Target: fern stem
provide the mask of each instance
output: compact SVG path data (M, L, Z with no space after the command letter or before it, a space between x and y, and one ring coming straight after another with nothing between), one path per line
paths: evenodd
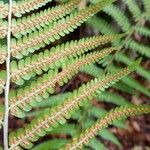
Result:
M7 76L6 80L5 93L5 107L4 118L4 122L3 126L4 128L3 132L4 138L4 150L8 150L8 130L9 114L9 96L10 80L10 56L11 58L10 53L10 47L11 43L10 45L11 37L11 27L12 11L12 0L9 0L9 7L8 22L8 26L7 41L7 51L6 66Z

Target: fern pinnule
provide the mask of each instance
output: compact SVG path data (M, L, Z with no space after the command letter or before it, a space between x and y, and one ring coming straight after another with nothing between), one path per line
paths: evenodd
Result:
M77 41L77 40L69 42L65 43L67 44L62 44L40 53L38 55L36 54L31 57L27 57L26 59L23 59L18 62L16 61L12 61L11 64L11 80L17 84L23 84L24 82L24 80L29 80L31 77L36 75L37 74L41 74L43 69L45 71L46 71L50 68L52 68L60 66L64 60L65 61L68 58L72 56L74 56L82 54L89 50L93 49L99 46L114 40L121 38L123 36L121 33L120 35L116 35L100 36L95 36L88 38L84 38Z
M10 110L11 114L16 116L19 117L24 117L24 111L28 111L31 110L32 106L33 106L44 98L48 98L49 97L49 93L52 94L55 92L55 86L57 82L60 86L61 86L68 82L68 80L78 72L81 67L86 65L87 64L93 63L98 60L104 57L114 51L118 49L115 48L107 48L109 49L104 49L100 51L91 53L76 59L70 65L70 63L65 67L63 67L62 71L58 73L58 70L52 71L51 69L48 74L44 74L42 78L43 79L39 78L36 82L32 82L30 86L29 87L25 87L24 90L22 89L17 90L17 93L14 91L11 92L11 98L9 99L10 103Z
M29 54L29 53L33 53L34 51L39 49L47 44L49 44L54 41L59 39L69 33L72 32L79 26L89 18L99 11L105 6L114 1L112 0L106 0L90 6L80 11L76 11L65 18L63 18L57 22L55 22L44 28L39 29L39 31L34 31L36 32L31 33L27 36L25 36L17 40L13 39L12 38L11 47L11 55L14 57L19 59Z
M6 48L8 48L4 45L0 45L0 64L3 64L5 62L6 58Z
M12 33L14 36L20 38L21 36L36 30L36 29L40 29L40 27L44 27L53 22L54 21L59 20L57 19L62 18L66 15L69 14L72 10L78 6L78 3L82 0L72 0L67 3L50 8L47 9L43 11L41 11L31 15L31 16L24 17L20 19L15 19L13 20Z
M6 71L5 70L1 70L0 73L0 94L3 93L4 87L6 80Z
M4 2L2 1L0 1L0 18L6 18L8 14L8 4L4 4Z
M0 19L0 39L5 38L5 37L7 33L7 22Z
M46 131L50 131L52 128L57 126L58 122L62 124L66 123L66 119L69 119L72 112L80 106L82 106L85 101L91 100L94 95L103 91L110 86L115 83L124 76L128 74L134 70L139 64L140 60L138 60L128 67L118 72L111 75L106 75L105 77L92 80L85 85L83 85L77 90L75 90L69 98L57 106L52 108L53 109L46 109L44 113L40 116L32 121L31 124L28 125L23 129L18 130L18 132L13 132L10 136L10 150L15 150L19 148L19 145L26 148L31 148L32 146L32 142L38 140L39 136L44 136L46 133Z
M128 106L123 106L113 109L103 117L100 119L93 125L89 128L86 129L79 137L80 138L73 138L73 140L69 143L66 145L65 150L71 150L82 149L83 145L87 145L88 144L90 139L94 137L99 131L111 124L116 120L121 120L119 119L126 118L132 116L143 114L147 114L150 113L150 106L148 105L126 105Z

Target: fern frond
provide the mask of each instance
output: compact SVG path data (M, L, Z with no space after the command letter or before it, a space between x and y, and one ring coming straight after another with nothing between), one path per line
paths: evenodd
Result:
M7 21L4 21L0 19L0 39L5 38L5 37L7 33Z
M7 47L4 45L0 45L0 64L4 63L6 59L6 51Z
M4 106L2 105L0 105L0 129L1 129L3 122L4 109Z
M107 36L95 36L93 37L80 39L79 41L75 40L76 41L67 42L66 44L62 44L52 48L43 52L41 52L37 55L38 54L34 54L32 57L28 57L25 59L23 59L18 62L16 61L12 61L11 64L11 80L17 84L23 84L24 82L24 80L29 80L29 79L37 74L41 74L43 69L45 71L46 71L50 68L54 68L59 66L68 58L72 56L74 56L82 54L87 51L95 48L111 41L122 37L122 35L111 35Z
M47 98L49 97L49 93L52 94L55 92L55 86L57 82L60 86L61 86L68 82L68 80L78 72L81 67L87 64L93 63L98 60L104 57L112 52L117 49L111 48L107 49L105 49L99 52L95 52L91 54L87 54L87 55L73 61L74 62L70 64L63 68L61 72L59 73L58 74L58 70L54 71L50 70L48 74L44 74L43 77L44 78L39 78L36 82L32 82L30 86L24 88L24 90L22 89L18 90L17 93L11 92L12 96L10 99L10 106L11 114L12 114L18 117L23 117L25 116L24 111L28 111L31 110L32 106L34 106L36 102L41 101L42 101L43 98Z
M28 125L24 128L10 134L10 150L16 150L20 147L19 146L27 148L31 148L33 144L32 143L33 141L37 141L39 137L40 136L44 136L46 133L46 131L50 131L52 128L57 126L59 121L60 124L64 124L66 121L66 119L69 119L72 112L80 106L82 106L85 101L91 100L94 95L103 91L110 86L119 80L119 79L128 74L136 68L139 63L139 59L138 61L134 63L128 67L114 74L105 76L105 77L97 79L92 80L88 83L86 85L82 85L79 89L80 90L75 90L69 98L61 104L51 109L46 109L42 116L39 117L35 119Z
M22 0L20 1L13 1L13 6L12 11L15 16L20 17L24 14L27 13L29 13L31 11L36 10L45 5L49 2L53 1L51 0Z
M8 14L8 4L4 4L4 2L2 1L0 1L0 18L6 18Z
M115 0L106 0L90 6L80 11L77 11L71 14L64 19L64 18L60 20L59 21L49 25L44 28L42 28L38 31L31 33L29 35L19 39L17 41L14 39L12 39L11 48L11 55L19 59L23 57L25 54L25 56L29 54L29 53L33 53L34 51L39 49L47 44L49 44L54 41L59 39L59 38L64 36L69 33L74 31L74 30L89 18L102 9L102 8L110 3L111 3Z
M4 87L6 80L6 71L2 70L4 71L0 71L0 94L3 93Z
M72 10L78 6L77 4L82 0L72 0L68 2L68 3L60 5L55 7L49 8L43 11L41 11L37 13L33 14L30 16L24 17L20 19L14 19L13 22L12 30L12 34L17 37L20 38L21 36L36 30L37 29L41 29L39 28L44 27L49 24L53 22L54 21L59 20L57 19L62 18L66 15L69 14Z
M144 27L140 26L142 27L137 27L136 29L136 33L137 33L143 36L150 37L150 29L146 27Z
M148 56L146 57L150 58L150 48L149 47L142 44L140 44L137 42L131 39L129 41L128 39L128 43L127 41L125 45L127 49L128 48L129 48L134 50L138 52L143 55Z
M124 32L129 31L129 30L131 26L131 25L128 19L124 13L124 12L114 5L112 5L105 7L103 10L103 11L111 16L113 16L111 17L115 19L115 20L122 29Z
M150 113L150 106L148 105L129 105L125 106L122 106L115 109L113 109L101 119L100 119L93 125L89 128L84 131L79 137L80 138L73 138L73 140L69 143L66 145L65 150L71 150L82 149L83 145L87 145L89 142L89 140L95 136L96 136L97 133L104 128L108 127L108 125L112 124L115 120L119 120L123 118L128 118L126 117L134 116L142 114L146 114Z
M134 18L137 19L140 17L141 13L141 11L138 5L137 5L136 1L132 0L123 0L124 2L128 7Z

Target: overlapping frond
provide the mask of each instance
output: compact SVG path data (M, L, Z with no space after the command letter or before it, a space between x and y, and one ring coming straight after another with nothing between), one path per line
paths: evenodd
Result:
M27 125L24 129L21 129L16 132L11 133L10 136L10 150L15 150L19 149L19 144L21 147L30 148L33 146L32 141L37 141L40 136L44 136L46 133L46 131L50 131L52 128L57 126L58 122L62 124L66 123L66 119L69 119L72 112L80 106L82 106L86 101L91 100L94 95L103 91L110 86L119 80L119 79L128 74L136 68L139 63L139 60L128 67L118 72L111 75L106 75L105 77L92 80L88 83L86 85L82 85L79 89L74 91L70 97L62 103L57 106L52 108L53 109L46 109L42 116L39 117L32 121L31 124Z
M68 80L76 74L79 70L79 69L87 64L94 63L95 61L100 59L104 57L117 49L113 48L109 48L96 52L90 53L85 56L83 56L80 58L78 58L68 65L65 66L67 67L63 67L62 71L58 73L58 70L54 70L54 71L51 70L47 73L49 74L44 74L42 78L39 78L35 83L35 81L31 83L31 85L24 88L25 89L20 89L16 91L12 91L11 94L12 95L10 99L10 112L14 115L19 117L23 117L25 116L24 111L28 111L31 110L32 106L33 106L38 102L43 100L41 99L48 98L49 96L49 94L53 94L55 91L55 86L57 82L60 86L61 86L68 82Z
M42 74L42 70L46 71L50 68L55 69L53 68L58 68L58 66L61 66L62 62L66 61L67 58L85 53L86 52L99 46L114 40L121 38L124 35L120 34L122 35L118 35L100 36L95 36L88 38L84 38L77 41L77 40L69 42L65 43L67 44L62 44L40 53L32 55L32 57L28 57L25 59L20 60L19 62L15 61L12 61L11 64L11 80L16 83L19 84L23 84L24 82L24 80L29 80L29 79L37 74Z
M98 132L104 128L108 127L108 125L112 124L115 120L119 120L123 118L126 118L131 116L135 116L137 115L150 113L150 106L148 105L126 105L128 106L123 106L113 109L108 113L101 119L98 120L95 124L88 128L82 133L81 134L78 138L73 138L73 140L69 143L68 143L64 149L67 150L71 150L82 149L83 145L87 145L88 144L90 139L97 135Z
M21 37L21 35L24 35L31 32L36 30L37 29L41 29L39 28L44 27L52 23L60 18L62 18L66 15L70 13L73 9L77 7L81 0L72 0L65 4L59 5L58 5L54 7L46 9L42 11L35 13L30 16L24 17L20 19L14 19L13 21L12 34L17 37Z
M39 49L47 44L49 44L54 41L59 39L69 33L72 32L79 26L89 18L102 9L102 8L110 3L111 3L115 0L106 0L108 1L103 1L98 3L94 5L92 5L80 11L76 11L65 18L60 19L60 20L53 23L43 28L40 28L40 30L29 34L28 36L24 36L24 37L17 40L16 39L12 39L11 46L11 52L12 56L17 58L19 59L23 57L25 54L25 56L29 54L29 53L33 53L34 51Z

